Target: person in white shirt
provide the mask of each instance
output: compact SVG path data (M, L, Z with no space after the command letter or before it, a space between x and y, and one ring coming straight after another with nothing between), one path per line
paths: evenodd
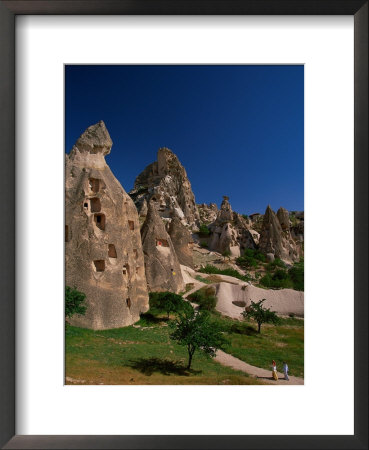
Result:
M288 373L289 368L288 367L287 362L283 362L283 371L285 380L289 381L287 380L289 380Z

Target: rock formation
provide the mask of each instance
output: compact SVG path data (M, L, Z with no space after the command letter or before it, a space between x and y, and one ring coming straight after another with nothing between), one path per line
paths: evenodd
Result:
M280 207L277 212L277 217L283 231L288 232L290 231L290 224L289 213L285 208L281 207Z
M174 217L170 223L168 229L169 234L175 250L179 263L185 266L189 267L194 268L193 253L193 241L191 233L188 230L181 222L178 217Z
M208 224L213 222L216 220L218 212L218 208L216 204L214 203L207 204L203 203L204 204L198 204L197 207L199 214L200 218L200 222L203 224Z
M210 238L209 247L212 250L224 254L229 254L235 257L239 257L245 248L255 248L255 242L252 234L251 234L246 221L242 216L237 213L233 212L227 196L224 195L220 210L218 212L216 220L208 227L212 233Z
M279 214L280 219L278 219L276 215L269 205L268 206L264 215L263 224L259 242L259 249L265 254L271 254L287 263L290 263L298 260L300 256L299 248L290 235L289 226L283 230L280 221L282 222L284 227L287 227L287 223L289 223L289 219L286 218L285 210L280 207Z
M257 302L262 299L265 299L263 306L270 309L280 315L286 315L293 314L300 317L304 317L304 292L290 289L269 290L245 284L244 285L221 282L212 286L216 288L216 295L217 299L216 310L225 316L237 319L242 319L241 315L245 308L251 305L251 301Z
M145 168L143 172L137 176L134 185L134 189L129 193L136 205L139 212L145 199L147 203L151 200L154 201L157 210L160 216L166 218L177 217L181 220L183 224L195 229L199 223L199 214L196 206L193 192L185 170L174 153L170 150L166 148L160 148L158 152L157 160Z
M148 310L148 296L144 268L144 262L136 207L115 177L105 161L105 155L110 153L112 142L104 123L100 122L89 127L79 138L70 153L66 158L65 227L66 285L73 287L86 294L87 310L85 316L74 316L69 320L73 325L95 329L106 329L127 326L139 320L140 313Z
M141 229L141 233L142 243L145 261L145 272L149 291L169 291L177 293L184 289L184 283L178 259L173 244L169 235L166 230L162 219L159 215L154 201L149 202L147 217Z

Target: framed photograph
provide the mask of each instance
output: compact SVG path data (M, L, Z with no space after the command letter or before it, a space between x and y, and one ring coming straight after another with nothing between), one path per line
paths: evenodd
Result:
M177 2L173 6L163 2L89 1L1 1L0 5L1 97L1 129L4 145L0 163L2 191L6 199L1 236L2 259L0 444L8 448L367 448L367 370L368 101L368 3L363 1L321 2Z

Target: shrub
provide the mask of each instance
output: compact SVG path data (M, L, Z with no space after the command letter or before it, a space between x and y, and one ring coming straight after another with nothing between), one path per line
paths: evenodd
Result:
M302 291L304 290L304 261L302 257L299 262L294 264L292 268L290 268L288 272L289 276L292 281L294 289Z
M248 220L249 217L247 216L249 215L243 214L242 213L242 217L247 220Z
M242 275L236 270L231 268L223 269L218 269L217 267L210 265L206 265L205 267L200 269L199 272L203 273L212 274L228 275L239 279L243 281L250 281L251 277L248 275Z
M210 235L210 231L208 227L204 224L201 224L199 228L199 230L198 234L201 236L206 237Z
M85 315L86 309L87 311L87 306L84 304L86 296L85 294L79 291L75 288L72 288L66 285L65 290L65 317L68 318L72 317L75 314Z
M164 292L149 292L149 302L150 308L155 308L159 310L165 311L167 313L168 319L171 312L177 312L185 310L189 306L188 302L185 301L182 296L168 291Z
M208 243L205 241L204 241L200 242L201 249L202 248L207 248L208 247Z
M209 287L204 287L193 293L188 296L188 299L199 305L199 309L201 310L214 311L217 301L215 294L215 288L211 286L207 286Z

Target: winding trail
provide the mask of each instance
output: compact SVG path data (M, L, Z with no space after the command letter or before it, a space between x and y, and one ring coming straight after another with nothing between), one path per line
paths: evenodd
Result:
M292 376L289 377L289 381L284 380L284 375L278 371L278 381L275 381L272 377L271 373L271 369L269 370L264 369L253 366L235 357L220 350L218 350L215 358L213 359L217 362L221 364L246 373L260 380L267 384L292 385L304 385L304 379Z

